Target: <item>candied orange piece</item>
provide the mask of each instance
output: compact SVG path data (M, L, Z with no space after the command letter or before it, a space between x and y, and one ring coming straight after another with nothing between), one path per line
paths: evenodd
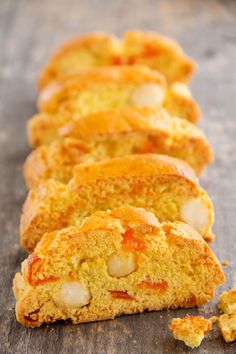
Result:
M29 283L33 286L37 286L43 284L47 282L50 282L58 280L58 277L57 277L50 275L41 279L38 279L34 277L35 273L40 270L41 264L41 258L36 255L32 254L28 259L28 279Z
M156 151L156 147L152 141L146 141L143 145L141 149L141 152L144 153L151 153Z
M146 44L143 51L142 56L145 57L149 57L158 56L159 52L158 54L158 50L157 48L153 48L153 47L147 44Z
M113 56L112 63L114 65L122 65L122 58L118 56L114 57Z
M146 245L144 241L138 238L133 237L133 233L131 229L127 230L126 231L122 236L123 237L122 244L123 248L128 251L143 250L146 248Z
M160 281L154 282L150 280L145 280L138 284L139 287L145 289L149 289L158 290L162 292L166 291L168 287L168 282L166 280L162 279Z
M117 299L133 300L134 298L134 297L130 295L126 292L120 291L110 291L112 297L116 299Z

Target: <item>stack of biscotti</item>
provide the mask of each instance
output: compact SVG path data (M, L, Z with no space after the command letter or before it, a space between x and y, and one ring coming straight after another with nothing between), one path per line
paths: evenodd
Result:
M224 275L220 264L206 242L213 240L212 226L214 219L213 205L206 191L201 188L197 177L212 160L212 149L203 132L196 125L200 111L187 85L195 66L193 62L173 40L154 33L133 31L125 33L123 40L104 34L92 34L78 37L62 46L49 60L39 79L38 113L28 121L28 140L34 149L24 163L24 177L30 190L23 208L20 226L20 244L31 254L22 264L22 273L16 273L13 286L16 299L16 317L22 324L32 327L62 319L70 319L75 323L107 319L123 314L181 307L201 306L214 296L215 288L224 281Z

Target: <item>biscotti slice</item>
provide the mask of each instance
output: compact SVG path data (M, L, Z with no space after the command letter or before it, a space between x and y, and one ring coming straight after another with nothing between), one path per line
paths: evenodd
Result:
M24 174L27 186L30 188L34 187L41 182L49 178L55 179L63 183L67 183L71 179L73 169L76 164L99 161L109 158L141 153L157 153L170 155L184 160L190 164L198 175L201 173L205 165L212 161L212 150L203 132L193 124L178 118L171 117L162 109L157 110L145 109L125 109L122 111L114 111L98 113L83 117L79 120L67 124L58 131L58 140L56 140L49 145L40 146L29 155L24 166ZM41 135L45 138L45 133Z
M140 64L145 65L153 69L158 71L164 75L169 83L172 83L177 81L184 82L188 82L195 68L195 63L191 58L187 57L180 46L172 39L154 32L136 31L129 31L124 33L123 46L123 62L133 65Z
M212 323L210 319L206 319L201 316L187 316L183 318L174 318L169 326L169 327L173 332L174 338L178 340L184 341L186 345L192 348L195 348L199 346L204 338L212 328Z
M101 111L114 110L126 107L144 107L155 108L164 107L172 114L195 123L199 116L199 109L197 104L192 97L190 91L186 85L178 83L168 87L164 77L157 72L143 66L121 66L119 67L110 67L85 70L66 79L62 79L46 87L40 94L38 102L38 107L41 112L45 112L53 114L60 114L68 118L72 116L78 119L84 115Z
M213 236L211 229L214 217L213 206L206 192L199 186L197 178L193 171L185 162L165 155L147 154L124 156L90 164L77 165L72 179L67 185L51 180L41 183L39 187L31 190L24 205L20 229L21 245L31 253L44 233L60 229L67 226L78 226L85 217L98 210L106 210L125 205L145 208L153 213L162 221L172 221L179 220L188 223L200 232L205 239L212 240Z
M92 321L109 319L124 314L181 307L190 307L202 305L211 299L214 295L215 289L225 278L220 264L211 250L199 234L186 224L175 222L167 222L160 224L154 216L142 209L122 207L112 211L104 212L98 212L84 220L80 227L71 227L58 231L45 234L33 253L22 264L22 274L17 273L14 280L14 291L16 299L16 314L18 321L27 326L34 327L40 326L43 322L49 323L54 321L71 319L74 324Z
M73 39L68 41L59 47L51 56L42 71L38 80L38 89L41 90L46 86L52 82L59 79L78 72L84 69L98 67L113 65L115 64L115 58L120 57L122 49L122 45L120 40L114 36L100 32L94 32L78 36Z
M141 64L145 65L164 74L169 82L181 81L187 82L194 70L195 66L193 60L186 56L186 55L178 44L170 38L152 32L136 31L129 31L124 34L123 41L113 36L103 33L92 33L79 36L65 43L59 48L55 52L49 59L38 80L38 86L40 90L51 82L90 67L97 67L113 65L127 65Z

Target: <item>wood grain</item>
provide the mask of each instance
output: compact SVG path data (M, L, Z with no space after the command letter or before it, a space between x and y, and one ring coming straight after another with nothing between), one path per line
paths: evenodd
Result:
M1 236L0 259L1 290L0 325L0 353L64 353L120 353L164 353L190 353L183 343L174 341L167 327L172 317L188 314L216 314L216 300L200 309L171 311L130 316L124 316L115 320L77 326L61 323L33 330L24 328L16 322L14 312L14 301L11 286L14 273L20 269L20 263L25 256L18 243L18 231L19 217L26 192L21 173L22 164L29 150L27 146L25 128L26 121L35 111L36 90L35 85L36 78L51 49L64 40L79 33L95 30L103 30L119 34L128 28L152 29L174 37L181 43L188 53L195 57L199 65L198 73L192 84L193 91L201 106L204 118L200 124L205 130L215 150L215 164L207 170L202 179L202 185L207 189L215 204L216 218L214 230L217 236L216 240L212 246L221 261L228 260L230 265L224 269L229 280L219 291L236 284L236 244L235 240L236 218L236 130L235 111L236 89L236 1L189 1L123 0L110 1L46 0L0 0L0 183L0 214ZM236 343L225 344L216 328L194 353L236 353Z

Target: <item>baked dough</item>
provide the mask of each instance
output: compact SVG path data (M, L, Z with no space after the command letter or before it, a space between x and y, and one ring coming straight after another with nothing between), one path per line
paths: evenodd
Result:
M224 313L233 314L231 313L236 313L236 286L228 291L223 292L219 298L218 306Z
M231 342L235 340L236 340L236 288L233 288L228 291L223 293L222 293L219 299L218 307L225 313L219 317L218 321L218 325L221 331L223 337L226 342Z
M212 323L210 319L206 319L201 316L187 316L183 318L174 318L169 326L169 327L173 332L174 338L178 340L184 341L186 345L192 348L195 348L199 346L204 338L212 328Z
M152 32L136 31L127 31L122 40L110 35L103 33L92 33L80 36L65 43L50 57L48 62L41 74L38 83L39 90L51 82L65 76L73 74L82 69L86 69L90 67L99 67L113 65L131 65L140 64L145 65L164 74L169 82L173 82L178 81L187 82L194 71L195 63L187 56L176 42L169 38Z
M46 233L32 254L22 264L22 274L16 273L13 286L16 299L16 312L17 320L26 326L35 327L58 320L65 320L70 319L74 324L91 321L110 319L123 314L182 307L190 307L202 305L211 299L214 295L215 289L225 278L220 264L211 250L199 234L187 225L179 222L167 222L160 224L158 220L151 214L142 209L122 207L109 212L98 212L84 220L80 227L71 227L50 233Z
M167 86L165 78L159 73L144 66L121 66L119 67L111 67L97 68L84 70L66 79L62 79L47 86L39 95L38 104L39 111L62 116L66 119L73 117L77 119L85 115L92 113L110 110L115 110L127 107L144 107L155 108L164 107L171 114L195 123L199 117L200 112L197 104L192 97L190 91L186 85L179 83Z
M228 313L220 316L218 320L218 325L220 329L222 335L226 343L231 342L236 340L236 313L234 313L228 314Z
M212 240L213 236L211 229L214 217L213 206L206 192L199 186L197 177L194 172L185 162L165 155L147 154L124 156L90 164L77 165L74 170L74 176L67 185L51 180L41 183L39 187L31 190L24 205L20 230L22 246L31 253L45 232L50 232L68 226L79 226L84 217L91 215L94 211L111 209L124 205L143 207L152 212L162 221L172 221L179 220L193 224L206 240ZM188 213L185 207L186 203L193 204Z
M189 163L198 175L202 172L206 164L212 162L212 150L203 132L193 124L178 118L171 117L162 109L155 110L147 109L125 109L122 111L114 111L98 113L86 116L76 121L72 121L66 124L57 131L58 139L47 146L42 146L33 151L28 157L24 166L24 174L27 186L31 188L36 186L41 182L49 178L53 178L63 183L67 183L71 179L74 166L77 164L102 160L109 158L141 153L157 153L170 155L184 160ZM49 132L48 139L43 133L42 138L48 141L52 135Z

